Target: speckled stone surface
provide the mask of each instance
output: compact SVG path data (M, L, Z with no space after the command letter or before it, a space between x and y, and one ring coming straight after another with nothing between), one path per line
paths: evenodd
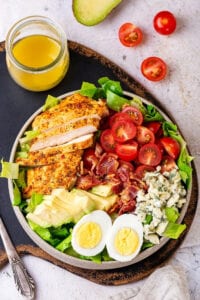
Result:
M69 39L85 45L101 53L124 69L155 96L176 120L188 143L192 154L195 158L196 169L200 171L200 139L199 132L200 128L199 107L200 85L200 58L199 53L200 49L199 36L200 21L199 17L200 11L200 1L172 1L167 3L159 0L153 2L134 0L124 0L120 6L101 24L91 27L85 27L76 21L72 13L71 0L50 1L46 0L35 1L9 0L0 0L0 41L5 39L7 30L14 22L23 17L36 14L48 16L59 22L64 29ZM143 281L115 287L101 286L88 281L38 258L26 256L24 260L37 284L37 294L36 299L40 300L69 299L83 299L90 300L95 299L103 300L112 295L132 287L141 286ZM200 213L198 208L192 227L184 242L181 246L167 263L182 265L186 271L190 289L191 299L199 299L200 291L200 274L199 270L200 264ZM154 56L159 56L166 61L168 68L168 77L161 82L153 83L142 77L140 70L140 64L145 57ZM120 25L125 22L133 22L142 28L144 35L144 41L141 46L133 49L124 47L118 42L117 32ZM172 36L159 36L154 30L152 24L152 19L157 12L166 9L172 11L177 17L177 30ZM21 299L16 290L12 279L10 267L7 266L0 271L0 299L4 300Z

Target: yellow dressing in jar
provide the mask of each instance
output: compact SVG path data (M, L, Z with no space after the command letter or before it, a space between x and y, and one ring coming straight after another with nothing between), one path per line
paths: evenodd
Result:
M50 89L59 83L63 78L68 70L69 62L69 56L66 37L60 28L47 18L35 16L23 19L11 28L6 41L6 59L9 72L13 79L21 86L26 89L33 91L42 91ZM28 35L22 34L23 26ZM27 30L29 26L31 29ZM21 21L24 24L20 24Z

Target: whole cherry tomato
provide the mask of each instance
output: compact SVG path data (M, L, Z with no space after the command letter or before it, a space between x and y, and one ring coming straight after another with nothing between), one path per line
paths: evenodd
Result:
M174 16L171 12L167 11L162 11L158 13L157 13L153 20L153 25L156 31L160 34L164 35L168 35L174 32L176 28L176 20Z

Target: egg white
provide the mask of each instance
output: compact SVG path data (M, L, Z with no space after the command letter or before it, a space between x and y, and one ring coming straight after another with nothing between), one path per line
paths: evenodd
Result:
M71 241L73 249L79 254L85 256L94 256L98 254L104 249L106 242L108 233L111 229L112 223L110 216L104 211L100 210L96 210L91 213L84 216L77 222L73 229L72 234L72 239ZM88 222L93 222L99 225L101 230L101 239L100 241L95 247L91 248L84 248L79 245L76 238L77 236L77 232L81 226Z
M143 228L142 224L135 215L131 214L124 214L120 216L119 216L114 222L112 227L108 235L108 237L106 245L109 256L114 259L121 262L129 261L136 257L140 251L141 247L143 243ZM136 232L138 236L139 240L139 242L136 250L132 254L128 255L123 255L119 253L115 247L115 238L119 230L123 229L126 228L130 228Z

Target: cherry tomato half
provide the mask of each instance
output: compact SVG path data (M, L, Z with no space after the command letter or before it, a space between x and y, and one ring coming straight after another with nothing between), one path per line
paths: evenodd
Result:
M138 159L141 164L144 164L150 166L158 166L161 161L162 156L159 148L156 144L150 143L143 145L140 149L138 155Z
M116 142L122 143L134 138L136 134L136 127L132 121L124 120L119 120L121 121L116 121L113 125L111 129L113 136Z
M125 161L129 161L133 160L137 157L138 149L138 143L135 141L130 141L130 142L122 144L117 144L116 147L116 153L120 159L124 160Z
M131 119L129 115L123 112L120 112L116 113L110 117L109 122L109 126L112 127L116 121L127 120L131 121Z
M141 165L137 167L135 171L136 175L140 178L142 179L144 176L146 172L151 172L155 171L155 168L153 166L147 165Z
M176 28L176 20L174 16L171 12L167 11L162 11L157 14L156 15L153 20L153 25L156 31L160 34L164 35L168 35L174 32Z
M155 138L154 134L151 130L144 126L139 126L137 127L136 140L137 140L139 144L144 145L142 144L151 143L149 142L153 143L155 142Z
M165 150L168 154L171 157L175 160L177 159L180 153L180 144L174 139L170 137L164 137L160 139L160 141L163 146Z
M128 114L131 119L134 123L134 124L139 125L141 125L143 122L143 115L140 110L135 107L131 106L125 106L122 111L124 113Z
M168 155L164 155L166 156L163 156L161 164L161 171L162 173L171 171L173 169L176 167L177 167L177 166L174 159Z
M138 45L141 43L143 36L142 31L137 27L134 24L130 23L125 23L119 28L119 32L118 33L119 39L122 44L127 47L133 47Z
M115 143L116 143L112 133L111 129L107 129L103 131L102 132L100 138L100 142L103 149L107 152L114 152L115 150Z
M161 123L157 121L152 121L145 124L145 126L149 129L155 134L157 133L161 126Z
M167 68L166 64L163 60L158 57L148 57L142 62L141 67L141 71L144 77L145 77L149 80L154 81L158 81L162 80L166 76Z

